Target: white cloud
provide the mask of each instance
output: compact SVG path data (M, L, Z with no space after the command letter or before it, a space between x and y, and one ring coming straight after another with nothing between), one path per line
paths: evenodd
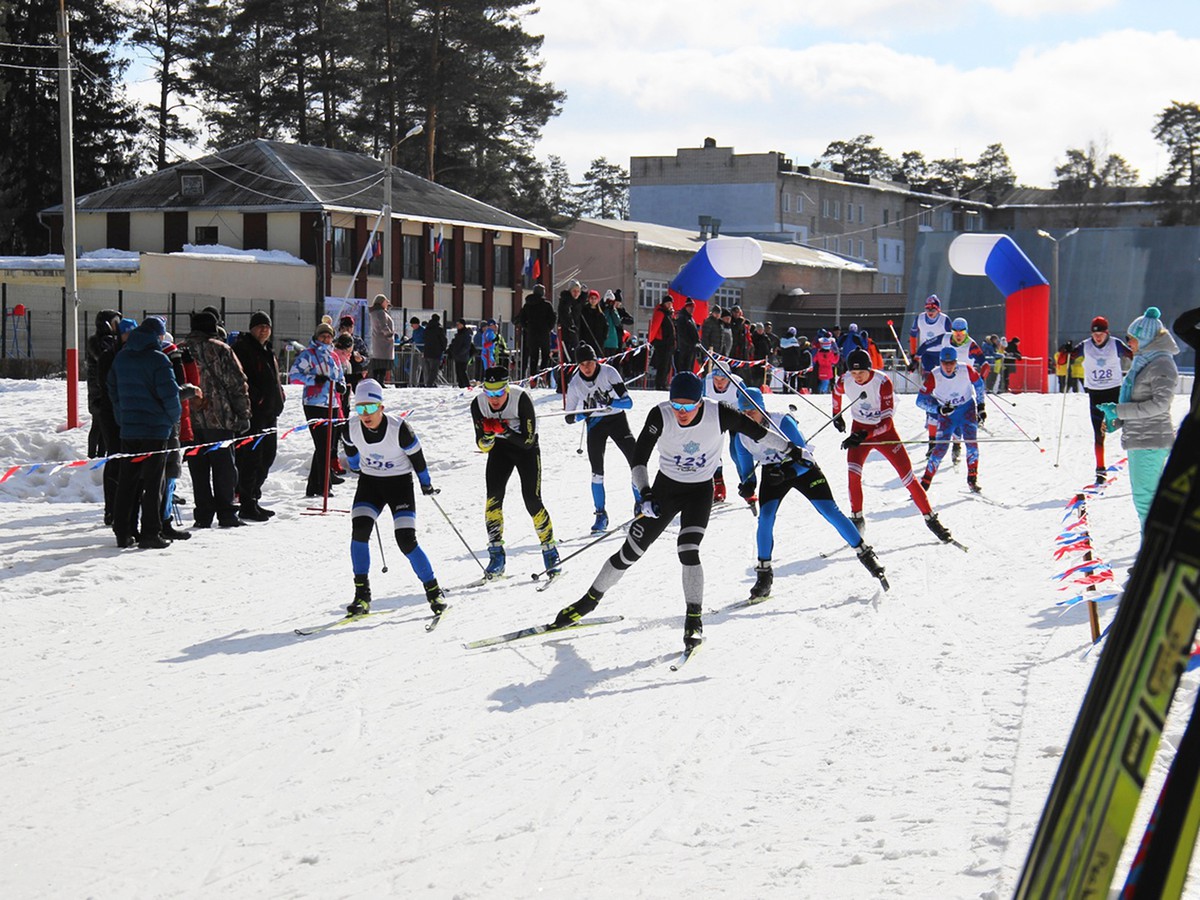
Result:
M988 143L1002 142L1023 182L1048 185L1065 149L1095 141L1124 156L1148 179L1156 174L1163 156L1149 133L1156 114L1173 100L1200 100L1200 73L1192 63L1200 54L1200 41L1169 32L1151 33L1125 30L1023 51L1006 64L965 68L877 43L829 43L793 50L750 44L732 50L609 48L595 67L581 57L567 69L557 66L548 76L569 93L563 117L548 126L540 151L561 155L577 177L592 158L602 155L625 164L631 155L656 155L698 145L707 134L743 153L778 149L805 163L820 153L828 142L870 132L889 153L920 149L930 158L957 155L973 161Z

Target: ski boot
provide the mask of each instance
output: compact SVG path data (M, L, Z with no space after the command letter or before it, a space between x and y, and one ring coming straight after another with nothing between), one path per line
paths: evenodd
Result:
M1103 467L1097 467L1095 471L1095 482L1096 486L1103 485L1107 482L1107 470Z
M961 442L956 440L952 443L951 452L952 465L958 466L960 462L962 453L962 446Z
M444 612L448 605L445 601L445 595L435 578L427 582L423 583L427 599L434 615L439 615Z
M967 483L969 491L973 493L981 493L981 489L977 482L977 477L973 475L967 477Z
M685 650L690 650L703 642L702 613L701 603L687 603L686 608L684 634L683 639Z
M603 508L595 511L595 520L591 528L591 534L599 534L607 531L609 527L609 520L606 512Z
M504 547L502 542L488 544L489 561L484 572L485 578L489 580L500 577L504 574L506 559Z
M879 580L882 586L885 591L889 589L889 585L885 575L885 570L879 563L877 558L872 548L863 541L856 549L859 560L873 577Z
M933 534L942 542L949 542L952 538L950 533L946 527L942 524L935 513L930 513L924 517L926 525Z
M865 518L860 510L859 512L852 512L848 517L850 521L855 527L860 535L865 535L866 527Z
M930 487L932 479L928 474L924 474L920 479L920 484L923 490L928 491Z
M363 616L370 612L371 593L368 576L355 576L355 593L353 601L347 606L347 617Z
M723 478L723 474L718 471L714 477L713 494L713 502L716 503L724 502L726 499L726 487Z
M925 454L925 458L928 459L932 456L935 444L935 438L931 437L930 436Z
M560 629L574 624L594 610L603 596L603 592L599 592L589 589L581 599L559 611L555 619L551 625L551 629Z
M773 572L770 560L759 560L756 570L756 581L750 590L749 595L753 598L765 598L769 596L771 592L773 583Z
M561 568L559 564L559 555L555 542L551 542L542 544L542 553L545 571L548 577L554 578L561 572Z

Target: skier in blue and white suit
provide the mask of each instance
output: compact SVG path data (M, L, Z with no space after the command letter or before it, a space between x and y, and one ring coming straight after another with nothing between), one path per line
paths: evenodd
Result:
M967 482L971 491L979 492L977 477L979 458L976 426L986 421L984 380L971 366L958 364L958 352L952 347L942 347L938 367L926 375L921 391L916 398L916 405L938 419L934 443L920 484L927 492L931 482L939 467L951 438L959 434L966 444Z
M681 372L670 381L669 401L657 404L649 412L637 441L632 477L641 497L641 515L631 526L623 546L605 562L584 597L561 610L551 626L557 628L568 626L594 610L603 596L646 551L676 517L680 516L680 530L677 540L686 608L684 644L688 650L702 641L702 608L704 579L699 551L712 509L712 477L720 461L725 431L745 434L782 453L801 459L802 451L730 406L702 397L702 382L692 372ZM658 473L651 488L648 470L649 459L657 448Z
M611 439L631 466L636 444L624 411L632 408L632 399L620 374L612 366L597 361L595 350L589 344L579 343L577 352L578 370L569 382L565 405L571 412L565 417L569 425L581 419L586 423L588 456L591 469L591 487L595 510L595 520L591 530L594 534L607 531L609 523L604 482L604 456L607 440ZM638 492L634 487L635 509L639 502Z
M395 539L423 586L433 612L439 615L446 607L433 568L416 538L416 516L412 474L416 473L423 495L438 493L432 484L420 442L406 421L399 416L384 411L382 386L373 379L365 379L356 386L354 397L354 415L349 422L346 440L347 462L351 470L360 473L352 508L352 531L350 553L354 574L355 596L347 611L352 616L368 613L371 596L368 576L370 565L370 536L385 506L391 508Z
M704 381L704 396L720 403L726 403L736 408L738 404L738 387L745 384L744 380L739 376L715 365ZM719 462L714 477L714 502L724 502L726 498L726 487L723 477L723 466ZM730 434L730 454L732 455L734 435Z
M780 503L790 490L798 490L858 554L859 559L871 574L886 585L885 574L870 546L865 543L857 528L838 508L826 478L813 458L795 419L786 413L769 413L770 420L792 445L803 449L802 458L789 457L771 446L744 434L736 435L734 442L734 455L740 479L739 494L744 497L753 496L756 486L755 465L762 466L762 484L758 494L760 506L757 533L758 564L756 570L757 579L749 594L753 597L769 597L773 581L772 560L775 521ZM763 394L756 388L745 388L740 398L741 411L757 422L765 424Z

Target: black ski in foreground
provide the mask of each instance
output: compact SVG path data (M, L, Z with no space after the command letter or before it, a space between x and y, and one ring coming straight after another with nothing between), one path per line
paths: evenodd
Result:
M300 636L308 636L340 626L363 620L373 616L385 615L398 611L395 609L385 609L357 615L346 615L340 618L315 626L294 629L294 633Z
M1181 426L1148 517L1135 565L1054 780L1014 896L1015 900L1052 897L1087 898L1107 897L1145 781L1161 739L1163 724L1192 649L1200 617L1200 416L1193 411ZM1181 830L1165 827L1161 817L1152 840L1165 857L1174 860ZM1195 798L1195 787L1174 782L1171 794Z
M747 598L714 610L717 613L725 613L757 605L772 599L770 594L763 596L751 596Z
M514 641L544 634L560 634L589 627L621 621L625 618L618 615L582 619L570 625L555 628L550 624L536 625L493 637L485 638L469 642L463 645L467 649L476 649Z

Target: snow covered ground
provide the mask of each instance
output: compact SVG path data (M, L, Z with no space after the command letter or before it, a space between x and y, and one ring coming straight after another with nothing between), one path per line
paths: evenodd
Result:
M681 645L683 603L671 529L607 596L598 611L626 619L588 632L468 652L463 642L543 621L583 592L616 538L578 556L548 591L536 594L527 575L541 568L537 543L514 481L506 504L510 581L457 595L439 630L426 635L420 586L391 541L384 575L373 542L375 607L396 612L302 639L292 629L334 618L351 596L347 515L307 516L302 495L311 442L305 433L285 439L263 500L280 514L269 523L203 531L165 551L119 551L102 522L99 470L20 471L0 485L0 708L0 895L7 897L613 897L998 898L1010 895L1094 663L1083 608L1059 612L1052 547L1068 499L1090 479L1093 466L1085 396L1067 396L1061 467L1053 467L1062 398L1020 395L1013 408L993 400L988 424L995 438L1021 438L1005 411L1041 442L983 444L980 480L987 500L966 495L964 468L943 467L930 496L969 554L934 543L887 464L875 456L865 469L869 534L893 585L884 595L849 551L822 559L840 540L798 494L785 500L777 532L775 598L749 610L706 616L706 646L680 673L666 664ZM390 408L411 408L444 508L479 553L483 551L483 456L474 449L464 395L448 390L389 390ZM86 455L86 430L66 431L63 383L0 381L0 476L15 463L72 461ZM559 538L581 538L592 522L588 470L577 427L542 419L544 492ZM708 608L742 598L753 580L754 518L736 497L715 510L703 547ZM1092 542L1121 575L1137 551L1138 525L1124 475L1090 505ZM420 497L420 537L444 586L468 583L479 569L434 507ZM840 502L845 502L845 459L830 428L814 444ZM625 461L610 447L607 483L615 522L629 506ZM918 436L923 416L901 397L900 434ZM658 394L635 391L634 429ZM1190 710L1197 680L1189 674L1175 710ZM822 418L801 401L797 418L812 433ZM302 420L293 387L281 427ZM536 391L540 408L555 410L558 397ZM351 482L330 503L348 509ZM1165 745L1182 729L1172 720Z

